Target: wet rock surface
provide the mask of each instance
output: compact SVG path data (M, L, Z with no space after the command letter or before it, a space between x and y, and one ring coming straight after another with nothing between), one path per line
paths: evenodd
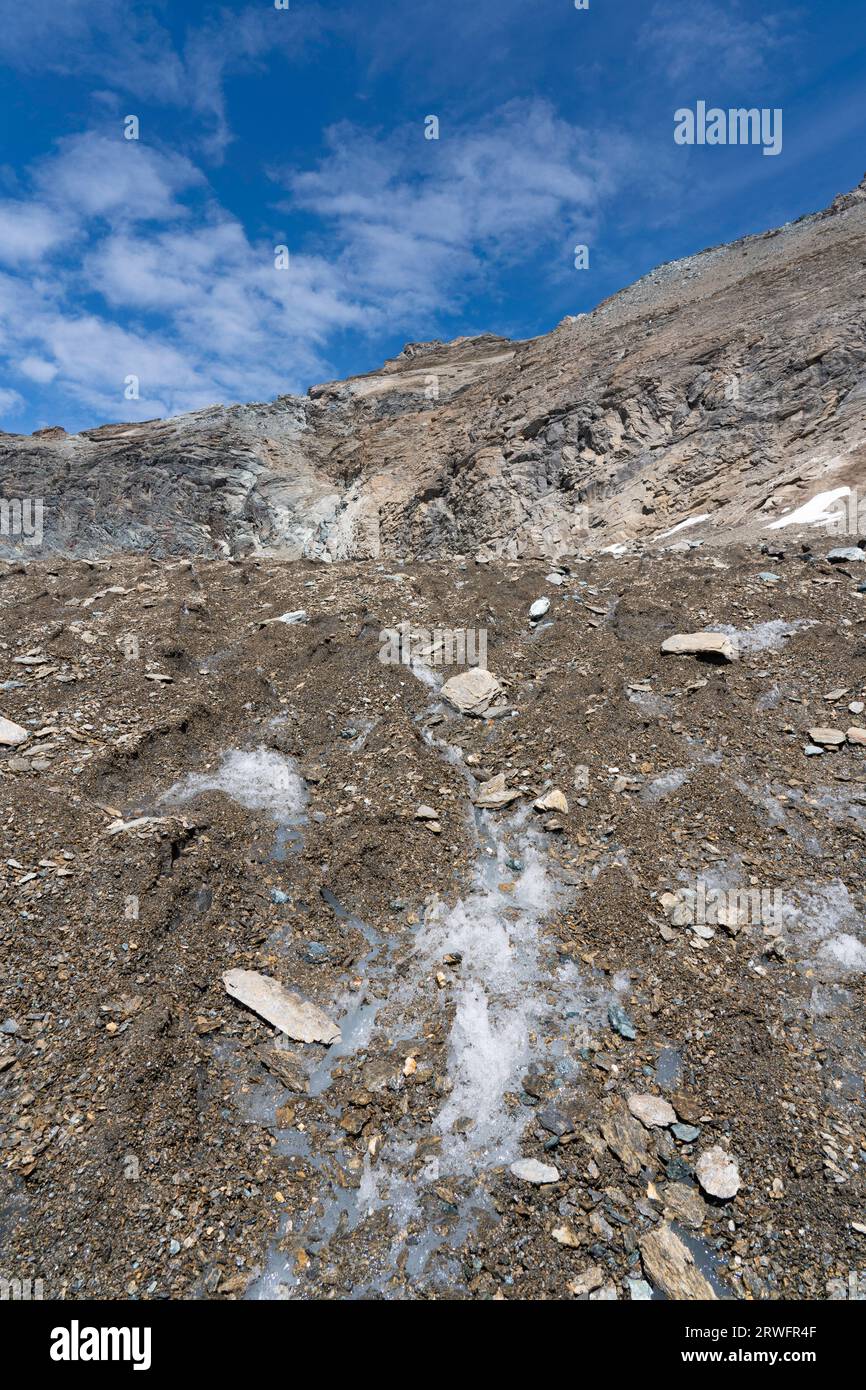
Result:
M7 1261L25 1270L34 1253L51 1297L636 1298L646 1297L819 1298L848 1296L866 1262L863 1231L866 749L847 738L816 759L802 757L809 730L848 727L850 705L864 702L865 601L851 576L816 563L792 533L775 585L762 583L759 545L564 564L551 625L533 631L526 618L550 563L315 566L264 560L42 560L0 568L2 713L28 737L1 749L0 1217ZM460 714L440 693L456 669L382 664L378 634L407 620L427 628L483 626L509 714ZM331 1044L291 1040L225 992L224 974L254 971L318 1009L341 1033ZM718 627L744 635L737 663L705 666L661 654L665 634ZM739 1179L721 1191L701 1156L734 1156ZM557 1176L522 1182L511 1165L530 1162ZM305 609L305 623L266 622Z

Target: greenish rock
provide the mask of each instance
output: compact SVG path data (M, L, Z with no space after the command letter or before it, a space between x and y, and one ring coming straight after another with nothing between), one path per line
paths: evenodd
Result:
M608 1009L608 1018L611 1028L622 1037L628 1040L634 1040L637 1035L634 1025L624 1010L617 1004L612 1003Z
M303 957L309 964L323 964L331 959L329 950L324 944L313 941L305 944L302 950Z

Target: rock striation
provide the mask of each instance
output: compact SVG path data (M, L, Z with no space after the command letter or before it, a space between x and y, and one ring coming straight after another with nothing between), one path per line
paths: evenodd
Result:
M866 336L866 181L818 214L660 267L586 314L567 318L552 333L519 343L492 335L410 345L376 372L312 387L306 397L283 396L269 403L212 407L173 419L106 425L71 436L54 427L28 437L0 434L0 497L44 499L43 550L92 556L122 549L167 554L267 555L319 561L470 556L480 560L562 558L618 545L686 545L763 529L823 491L863 486ZM38 553L14 537L1 536L3 552Z

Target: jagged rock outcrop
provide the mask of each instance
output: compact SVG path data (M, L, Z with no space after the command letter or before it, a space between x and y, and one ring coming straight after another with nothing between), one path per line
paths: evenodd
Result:
M731 534L764 525L823 488L866 486L866 277L866 181L823 211L772 231L662 266L586 315L566 319L553 333L521 343L489 335L408 346L380 370L263 404L211 408L170 420L107 425L70 437L53 428L27 437L0 434L0 497L44 499L44 547L88 555L125 548L171 553L265 553L322 560L453 555L557 558L626 541L651 541L686 519L707 515L688 535ZM3 552L35 553L13 536L3 535Z

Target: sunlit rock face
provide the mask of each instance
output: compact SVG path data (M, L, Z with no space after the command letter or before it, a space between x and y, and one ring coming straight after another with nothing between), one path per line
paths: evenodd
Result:
M566 318L551 334L518 343L491 335L410 345L379 370L266 403L213 407L170 420L106 425L72 437L51 429L29 437L0 434L0 496L44 499L43 549L91 555L125 549L172 553L268 554L315 561L472 556L482 561L564 557L617 545L671 544L754 535L824 495L849 496L863 486L866 389L862 381L862 266L866 217L866 182L822 211L781 228L662 266L586 315ZM2 551L28 554L28 540L3 527Z

